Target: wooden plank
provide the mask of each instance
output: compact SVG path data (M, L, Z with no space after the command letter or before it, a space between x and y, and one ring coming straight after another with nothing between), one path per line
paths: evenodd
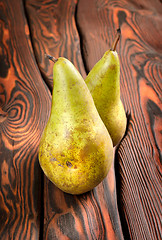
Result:
M21 0L1 0L0 3L0 239L32 239L34 240L39 239L40 234L41 204L41 170L37 158L39 140L46 121L49 115L50 103L51 96L41 77L33 53L29 33L28 25L25 18L23 5Z
M80 42L76 25L75 18L75 14L77 2L76 0L64 1L59 1L43 0L39 1L35 0L25 0L25 7L28 18L31 33L31 37L35 54L39 68L44 77L49 88L52 89L53 83L53 62L49 61L49 59L45 58L45 52L57 58L61 56L70 59L71 61L80 72L84 78L86 76L85 72L83 62L81 57Z
M116 166L117 186L118 204L120 211L120 215L125 239L161 239L162 234L160 226L161 186L161 165L160 161L162 146L161 136L162 126L162 94L161 90L162 68L162 47L161 43L162 35L162 19L160 13L162 10L162 4L158 1L101 1L90 1L88 5L86 0L80 0L78 6L78 11L77 18L79 30L82 37L82 48L87 70L89 71L97 61L111 45L117 28L120 26L122 33L122 37L117 48L119 54L121 65L121 98L124 104L128 119L128 124L126 134L123 140L116 151Z
M121 62L121 95L128 117L128 126L126 135L116 151L116 170L118 203L125 239L160 239L162 234L160 226L161 170L160 158L161 154L161 78L162 74L161 65L162 58L161 39L161 3L157 1L140 1L139 5L137 1L126 2L122 1L88 1L80 0L77 9L77 15L75 15L77 1L53 1L52 6L48 1L40 1L40 9L36 1L25 2L29 20L33 46L38 65L48 85L52 90L52 64L44 59L44 52L48 50L52 55L58 56L62 55L70 59L84 76L84 68L80 53L80 42L75 23L76 18L81 39L83 59L88 72L111 44L114 37L116 29L120 23L122 31L122 38L119 44L118 49ZM37 156L39 139L50 112L50 94L41 77L34 58L29 35L29 31L21 1L0 0L0 21L1 25L0 44L0 136L0 233L1 239L36 239L40 238L51 239L123 239L116 201L116 185L113 165L107 178L94 190L80 196L73 196L65 194L58 189L45 177L44 182L41 182L40 169ZM42 202L41 187L44 183L44 203ZM50 48L51 44L57 55L51 53ZM44 204L44 214L41 210L41 204ZM47 43L52 39L52 44ZM51 39L49 35L53 32ZM51 15L47 13L51 11Z
M44 184L44 233L43 238L46 239L95 239L123 239L122 231L117 208L116 193L114 167L113 165L106 179L97 187L92 191L79 196L74 196L64 193L57 188L45 177ZM75 12L77 1L58 1L54 2L48 1L32 1L26 0L26 9L29 21L34 49L37 57L37 61L40 68L45 77L48 85L52 86L52 63L48 63L43 60L44 52L48 52L56 57L60 56L64 56L71 60L84 77L85 73L80 50L80 39L76 27L75 16Z

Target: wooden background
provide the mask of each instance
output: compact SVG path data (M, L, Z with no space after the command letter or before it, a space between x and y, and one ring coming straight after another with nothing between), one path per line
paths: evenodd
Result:
M162 4L160 0L63 0L0 0L0 240L30 239L34 240L41 239L55 240L100 239L137 239L158 240L162 238L161 223L161 183L162 115ZM106 179L92 191L78 196L74 196L64 193L54 186L44 175L39 165L38 158L38 147L41 135L50 114L52 83L52 71L53 63L44 57L45 52L57 57L63 56L71 60L84 77L103 54L112 44L116 31L120 25L122 36L117 48L121 64L121 97L127 116L127 128L125 136L115 151L114 163Z

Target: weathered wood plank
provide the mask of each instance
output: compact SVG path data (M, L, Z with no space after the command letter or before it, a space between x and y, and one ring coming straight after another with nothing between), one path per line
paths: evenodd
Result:
M28 25L24 13L23 5L21 0L6 0L0 2L0 239L39 239L40 228L41 204L41 172L37 158L39 140L46 121L49 115L50 103L51 97L47 88L44 84L37 66L33 53L30 40Z
M162 28L161 7L160 1L128 1L90 1L80 0L77 7L77 1L29 1L25 1L25 8L30 26L30 36L21 0L0 0L0 7L0 147L0 239L36 239L41 238L50 239L123 239L116 201L116 184L117 188L118 204L125 239L160 239L162 235L160 226L161 172L161 113L162 106L161 101L162 58L161 37ZM52 68L53 64L44 58L44 51L56 57L64 56L71 60L85 77L85 72L80 50L82 50L83 58L86 70L89 71L106 50L110 47L114 37L116 29L120 24L122 32L122 38L117 48L121 62L121 97L127 112L128 124L126 135L117 150L115 159L117 183L116 183L113 165L106 179L91 192L78 196L73 196L64 193L57 188L45 177L42 183L37 154L40 137L50 112L50 94L40 75L34 56L35 54L38 65L48 86L52 89ZM41 198L41 186L44 186L44 202ZM30 38L31 37L34 50L33 54ZM44 212L41 212L41 203L43 207Z
M116 151L116 168L118 195L118 202L120 209L121 220L125 236L125 239L160 239L162 235L160 224L161 180L161 165L160 160L162 147L161 143L162 119L162 94L161 90L162 68L162 47L161 43L162 33L162 19L160 13L162 9L162 4L158 1L128 1L91 1L87 9L87 0L80 0L78 7L78 24L80 33L82 36L82 48L88 72L106 50L111 46L116 30L120 25L122 33L122 37L117 49L119 54L121 65L121 98L124 104L128 118L128 126L126 135Z
M35 0L25 0L25 5L26 13L28 17L31 33L31 37L35 54L39 68L45 79L48 85L52 90L53 82L53 63L46 58L45 57L45 53L48 53L56 58L60 57L65 57L71 60L71 61L84 77L85 76L85 72L83 63L80 52L80 40L79 38L75 20L75 14L77 2L76 0L64 1L59 1L43 0L39 1Z

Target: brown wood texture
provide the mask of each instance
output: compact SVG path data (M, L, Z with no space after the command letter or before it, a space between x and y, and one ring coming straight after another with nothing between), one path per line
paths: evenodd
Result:
M41 170L38 161L38 146L43 129L49 115L51 100L51 96L49 91L42 79L35 60L31 44L28 25L25 17L23 5L21 0L5 1L0 1L0 239L39 239L41 212L41 184Z
M0 239L73 239L110 239L162 239L160 215L161 211L161 158L162 140L161 136L162 128L162 96L161 91L162 81L162 5L160 1L95 0L4 0L0 0L0 155ZM93 190L79 196L74 196L64 193L53 185L44 175L40 168L38 161L38 147L41 135L50 113L52 82L52 71L53 63L46 59L44 54L48 53L56 57L63 56L71 60L84 77L112 44L116 30L120 25L122 36L117 48L121 64L121 96L127 115L128 122L126 134L120 144L115 150L115 159L107 178Z
M59 1L43 0L39 1L35 0L25 0L25 5L26 13L28 17L31 34L32 41L35 54L39 67L45 79L48 86L52 89L53 83L53 62L50 61L45 57L45 53L52 55L56 58L61 56L67 58L71 61L85 78L86 74L84 68L83 61L81 55L80 45L80 41L78 33L76 26L75 15L76 10L77 2L76 0L64 1Z

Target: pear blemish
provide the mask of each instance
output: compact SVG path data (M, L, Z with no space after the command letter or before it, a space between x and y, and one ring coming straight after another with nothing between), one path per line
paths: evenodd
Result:
M67 161L66 164L70 169L72 166L71 162Z

